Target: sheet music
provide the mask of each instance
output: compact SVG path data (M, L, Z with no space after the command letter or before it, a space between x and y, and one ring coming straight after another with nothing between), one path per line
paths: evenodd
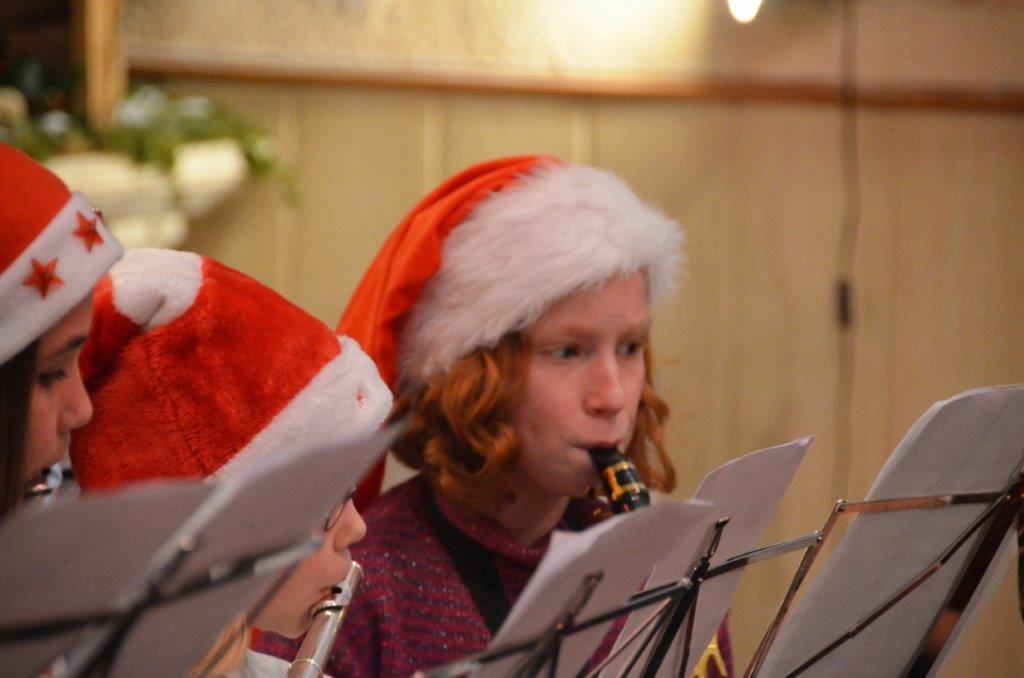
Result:
M943 508L860 515L783 626L763 667L762 676L785 676L908 583L944 551L986 507L976 504ZM994 491L1004 487L1021 464L1024 453L1024 384L970 391L932 406L913 426L882 469L867 499ZM859 676L893 676L904 672L927 630L945 600L977 541L971 538L939 572L864 630L806 672L806 676L846 676L854 665ZM979 608L978 603L972 602L929 675L934 675ZM988 572L975 598L989 598L1000 581L999 569L1006 570L1004 556Z
M282 573L275 571L211 589L189 599L156 608L146 613L132 631L118 656L112 676L177 676L187 676L190 670L212 647L225 627L239 614L259 599Z
M714 503L716 518L730 516L718 549L712 560L712 566L720 565L728 558L757 548L766 529L813 439L804 437L785 444L756 451L728 462L707 475L695 493L695 499ZM743 574L743 568L704 582L701 588L697 603L697 614L693 629L691 653L684 675L689 676L727 613L737 586ZM676 547L658 562L650 586L677 581L687 574L692 555ZM683 659L685 637L680 633L659 669L658 676L677 676ZM632 615L620 640L624 640L650 616L650 611L641 610ZM609 676L621 674L633 652L628 650L603 673ZM642 666L650 653L648 649L638 666Z
M220 491L186 523L184 531L198 535L199 548L190 555L184 568L170 580L169 591L205 572L212 566L236 560L239 556L263 553L294 543L297 537L316 531L328 513L377 460L393 438L394 429L363 439L344 441L309 451L299 450L273 455L274 462L249 468L246 472L220 482ZM113 672L114 678L138 676L183 676L212 646L222 629L234 618L257 602L282 573L272 571L146 612L124 642Z
M556 531L552 536L548 551L494 639L492 646L525 640L542 632L555 620L573 595L585 573L603 571L603 579L578 617L582 620L621 604L639 589L650 574L654 563L673 547L694 555L714 521L714 511L709 503L664 501L638 511L617 516L579 533ZM563 640L557 676L573 676L590 659L613 622L609 622ZM522 656L515 656L493 663L473 674L477 676L505 676L522 660Z
M308 549L309 539L328 513L384 451L394 431L308 450L283 451L270 461L223 481L167 481L137 484L115 492L63 499L16 513L0 526L0 627L7 628L64 618L130 609L185 540L196 545L177 572L162 584L169 593L222 565L290 546ZM146 609L120 645L112 676L181 676L209 650L227 623L254 603L278 579L286 559L260 573L176 602ZM114 629L113 623L87 630L73 629L39 641L0 643L0 675L35 675L66 651L72 665Z
M394 436L394 428L365 438L343 440L309 450L284 450L279 454L270 455L266 463L246 468L244 472L221 481L222 491L210 502L208 515L197 513L184 529L200 535L201 548L190 555L187 565L170 583L173 587L216 564L233 559L238 554L252 554L289 544L297 534L306 534L319 525L336 504L380 457Z
M0 527L0 627L7 628L96 613L110 608L120 592L141 580L154 553L215 489L197 482L180 481L136 488L129 492L91 495L81 498L62 497L45 506L31 506L12 515ZM79 628L31 642L17 641L0 643L0 676L37 674L53 659L83 636Z

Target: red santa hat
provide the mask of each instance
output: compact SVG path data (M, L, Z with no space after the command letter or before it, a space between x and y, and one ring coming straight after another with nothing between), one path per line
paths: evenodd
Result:
M644 271L652 304L674 283L680 263L683 233L675 222L644 202L616 175L594 167L573 165L549 156L519 156L476 164L449 179L417 204L392 233L365 274L340 321L337 329L356 338L374 360L390 387L421 384L478 348L493 346L507 333L525 328L556 301L572 293L597 286L612 277Z
M61 180L37 162L13 147L0 143L0 364L4 363L42 335L85 297L110 266L122 256L122 248L106 229L102 217L81 194L70 192Z
M97 286L91 335L81 355L82 374L96 411L91 422L72 435L70 453L77 480L86 490L110 488L127 482L153 478L223 476L281 451L376 430L390 410L392 398L371 360L351 337L337 336L321 322L256 281L209 258L195 254L162 250L133 250Z

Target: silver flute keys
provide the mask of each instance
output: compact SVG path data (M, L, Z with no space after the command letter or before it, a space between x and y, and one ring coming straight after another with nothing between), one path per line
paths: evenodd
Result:
M353 561L345 579L332 589L332 595L314 606L310 611L313 621L287 673L288 678L322 678L325 672L324 667L346 614L349 605L362 579L363 571L359 564Z

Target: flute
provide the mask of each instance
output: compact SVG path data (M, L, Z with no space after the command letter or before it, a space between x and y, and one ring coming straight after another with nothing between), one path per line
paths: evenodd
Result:
M310 612L313 621L287 673L287 678L322 678L325 672L324 667L353 597L362 579L363 571L359 564L353 561L345 579L332 589L332 595L314 606Z

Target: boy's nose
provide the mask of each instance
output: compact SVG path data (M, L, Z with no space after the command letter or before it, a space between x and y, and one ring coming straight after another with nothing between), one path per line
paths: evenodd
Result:
M614 356L602 356L595 359L593 366L588 375L588 381L584 398L584 406L588 412L597 416L613 416L623 409L625 405L625 392L623 386L623 377L620 366Z

